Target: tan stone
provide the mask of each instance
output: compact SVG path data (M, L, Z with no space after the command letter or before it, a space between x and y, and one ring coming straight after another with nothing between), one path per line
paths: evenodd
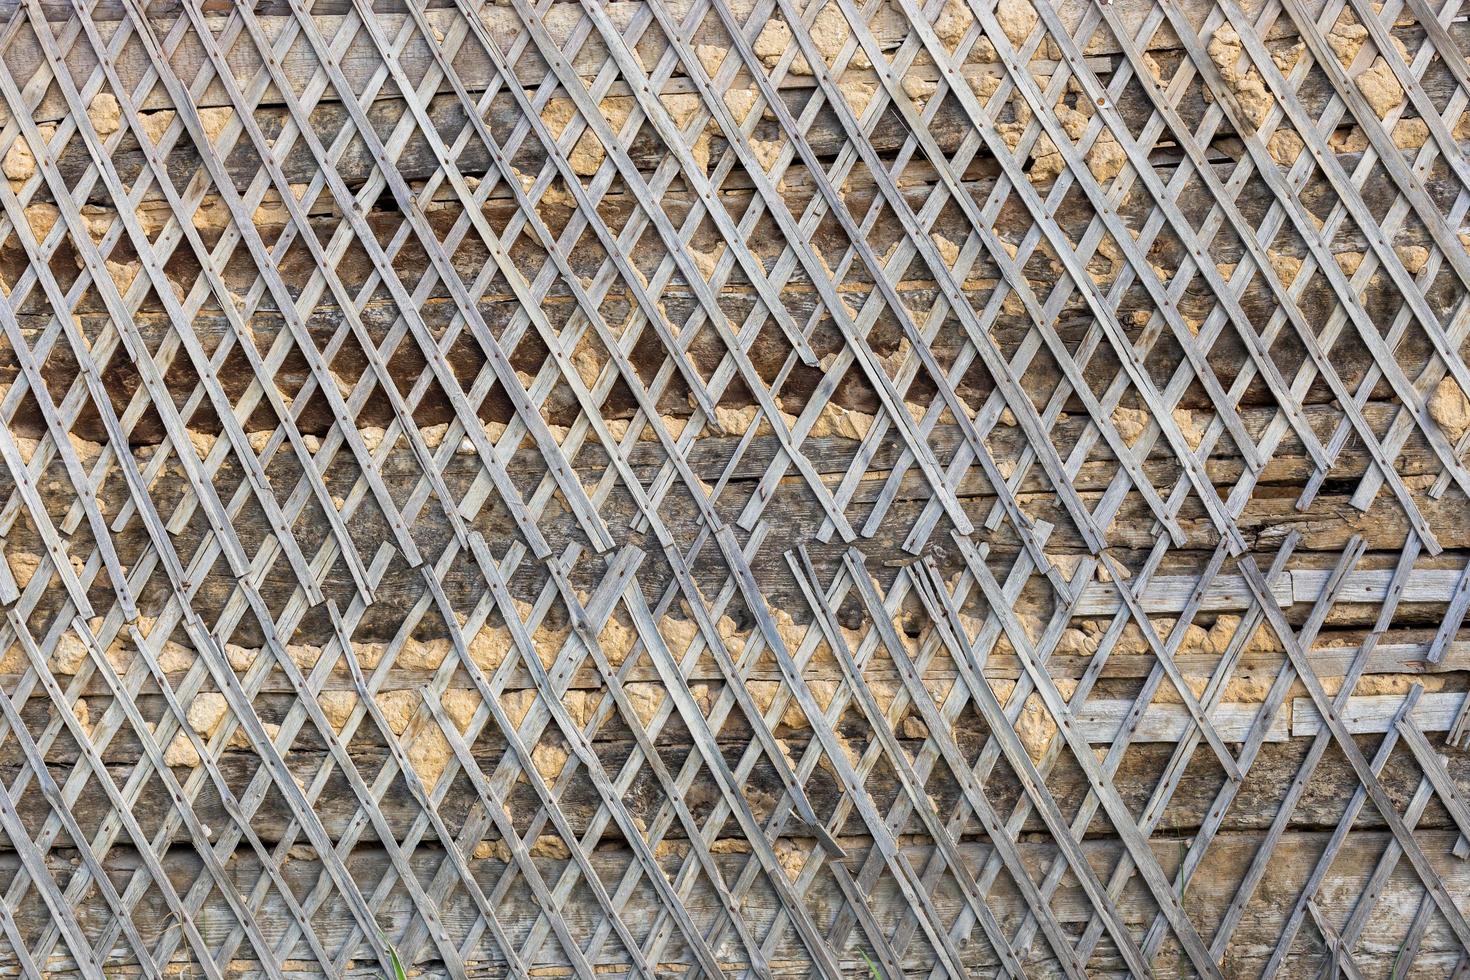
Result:
M1039 693L1033 692L1025 702L1014 726L1017 736L1033 761L1040 761L1057 732L1055 720ZM1076 680L1058 678L1055 683L1062 698L1070 698L1076 687ZM1014 686L1013 682L999 681L994 683L997 696L1004 702L1011 694Z
M1421 147L1429 141L1429 129L1426 123L1421 119L1403 119L1395 125L1393 131L1393 139L1395 146L1401 149L1411 149Z
M661 683L634 682L626 685L624 691L640 724L646 728L651 722L666 698L666 693Z
M852 113L856 117L861 117L877 91L876 83L849 76L842 79L838 86L840 92Z
M87 106L87 116L97 134L104 137L117 132L121 125L120 106L115 96L109 92L101 92L94 96Z
M16 138L0 164L0 171L11 181L23 181L34 175L36 168L36 159L32 148L23 134L17 134ZM38 127L41 139L49 143L55 132L55 125L47 124Z
M216 144L220 136L226 127L234 118L234 110L230 107L211 107L198 110L199 119L206 139L212 144Z
M585 729L596 713L603 700L603 692L598 689L572 689L565 692L560 699L560 703L574 726L580 729Z
M323 652L320 647L306 644L288 644L286 648L287 654L295 665L304 672L315 667Z
M548 783L554 781L561 773L569 758L569 754L560 745L548 743L540 743L531 751L532 762L539 775Z
M934 23L935 34L953 51L974 22L973 14L964 0L948 0ZM1006 25L1002 24L1004 30ZM1002 3L1002 7L1007 5Z
M595 384L607 359L599 344L589 336L581 342L570 358L573 367L584 385L590 390Z
M1151 420L1151 416L1146 410L1125 407L1120 405L1114 409L1111 417L1114 424L1126 445L1132 447L1145 430Z
M377 693L374 698L389 728L394 735L401 736L406 732L421 700L414 691L398 690Z
M959 245L935 231L931 236L945 265L953 270L958 260L961 249Z
M821 410L814 423L809 435L816 438L835 437L860 440L866 436L874 421L873 416L847 409L830 402Z
M190 429L188 433L189 441L196 454L202 459L207 458L213 449L218 437L214 435Z
M726 249L725 242L718 242L713 250L690 249L690 254L702 277L707 281L712 280L719 259Z
M27 223L37 243L43 242L53 229L60 216L59 211L55 206L43 203L29 205L25 210Z
M503 663L512 645L511 637L509 631L503 628L493 628L486 626L480 629L469 642L467 646L472 660L483 672L493 672Z
M162 648L158 652L158 660L161 668L165 673L172 674L183 673L193 666L196 657L194 649L171 640L164 643Z
M440 702L445 714L461 734L466 734L475 714L484 702L476 690L456 688L447 690L441 695Z
M807 852L793 842L785 838L778 838L773 845L777 861L788 877L793 882L797 880L806 862Z
M84 732L90 735L92 730L89 705L87 700L78 698L71 706L71 711L78 724Z
M809 32L810 39L817 51L829 64L835 59L851 36L850 26L842 14L839 4L834 0L830 0L822 8L814 19Z
M781 140L759 140L751 139L749 143L750 148L762 170L768 174L776 164L785 145Z
M148 142L157 146L176 117L175 111L170 109L151 112L139 113L138 120L143 133L147 138Z
M187 710L187 719L191 728L202 738L207 739L213 736L218 730L228 712L228 705L224 695L217 692L201 692L194 697Z
M741 124L745 122L760 95L757 90L748 88L732 88L724 93L724 103L737 124Z
M1405 268L1411 275L1416 275L1423 270L1427 264L1430 254L1428 249L1421 245L1396 246L1394 251Z
M763 26L753 45L754 54L768 67L773 67L791 43L791 32L789 26L782 20L773 18Z
M352 713L356 708L359 700L356 692L347 690L330 690L319 693L317 700L328 723L335 733L341 733Z
M1381 120L1403 102L1405 95L1402 87L1385 60L1380 57L1375 59L1372 65L1357 77L1356 83L1365 100Z
M126 294L142 267L140 262L136 261L122 263L106 258L104 265L109 276L115 285L119 293Z
M905 94L912 100L919 101L925 100L933 96L937 91L938 86L936 82L916 74L910 73L902 79L902 88Z
M1206 430L1207 419L1203 414L1194 412L1188 409L1176 408L1171 413L1175 423L1192 449L1198 449Z
M1299 258L1272 250L1268 250L1267 257L1272 269L1283 286L1290 286L1296 279L1304 262Z
M726 46L719 45L711 45L701 44L696 46L695 53L707 75L714 79L729 50Z
M1344 252L1335 254L1335 260L1344 273L1350 277L1356 274L1364 258L1363 252Z
M1452 443L1457 442L1470 428L1470 400L1453 377L1446 376L1440 382L1431 396L1427 406L1430 415L1445 433Z
M1357 22L1350 10L1344 9L1339 15L1326 37L1328 44L1344 68L1350 67L1357 55L1368 39L1368 29Z
M493 857L502 862L508 864L512 859L511 850L505 841L501 840L482 841L475 846L471 858L478 860L485 860Z
M1111 131L1104 129L1100 134L1086 157L1089 169L1098 181L1104 182L1114 179L1128 164L1126 153Z
M202 762L197 750L189 738L183 731L178 731L164 751L164 764L171 767L197 768Z
M1241 65L1246 63L1244 47L1237 32L1227 22L1217 29L1206 49L1225 83L1235 95L1250 124L1258 128L1263 124L1274 105L1274 100L1267 90L1259 73L1253 66L1241 71Z
M425 642L410 639L404 643L398 654L396 665L404 669L427 670L437 669L450 653L450 642L446 639L441 638Z
M430 722L418 726L407 746L406 754L409 764L427 792L432 792L442 776L452 755L452 751L447 740L437 725Z
M605 158L605 149L589 125L584 129L568 155L568 161L573 171L580 176L590 176L596 173ZM541 112L541 117L554 137L559 138L568 126L580 116L571 99L553 98Z
M1012 45L1018 46L1024 43L1030 35L1038 20L1038 16L1030 0L1000 0L995 10L996 20Z
M1032 163L1028 173L1029 179L1036 183L1043 183L1053 180L1066 169L1065 161L1050 136L1042 133L1033 145L1031 153Z
M1283 126L1275 131L1267 142L1267 149L1274 162L1285 169L1293 165L1304 147L1304 143L1295 132Z
M616 667L622 665L638 641L638 635L635 629L615 616L610 618L598 636L598 643L610 664Z
M540 835L528 850L529 856L560 860L568 860L571 856L571 851L568 845L559 837L554 835Z
M50 665L53 672L62 675L73 675L77 673L88 658L87 644L72 630L68 630L60 636L51 658Z

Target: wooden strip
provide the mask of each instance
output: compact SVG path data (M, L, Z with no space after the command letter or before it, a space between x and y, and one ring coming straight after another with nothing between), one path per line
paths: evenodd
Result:
M1260 598L1268 622L1286 645L1288 657L1311 695L1311 700L1323 718L1324 726L1353 765L1370 799L1387 822L1426 888L1434 895L1436 904L1462 943L1470 950L1470 927L1444 888L1442 880L1403 823L1402 819L1373 773L1340 717L1335 717L1318 679L1308 673L1310 667L1301 653L1298 637L1276 608L1268 602L1266 590L1252 559L1247 556L1241 563L1247 579Z
M1395 715L1404 698L1397 695L1356 696L1349 699L1341 712L1342 721L1349 732L1366 734L1387 732L1392 728ZM1412 717L1421 730L1437 732L1449 731L1465 700L1465 694L1458 693L1429 693L1421 697ZM1323 730L1322 720L1308 698L1295 698L1292 704L1291 737L1314 735Z
M1319 916L1315 914L1315 899L1368 796L1367 786L1360 786L1355 792L1317 861L1312 873L1300 890L1296 900L1283 925L1272 956L1268 961L1265 974L1273 977L1289 951L1304 918L1311 912L1314 923L1339 956L1351 954L1351 950L1343 948L1339 937L1329 934ZM1400 732L1394 726L1382 741L1372 761L1374 776L1378 774L1392 753ZM1421 689L1415 687L1402 702L1396 720L1412 712Z
M803 549L799 561L789 552L787 558L844 670L844 678L864 716L873 724L891 765L897 767L905 793L928 824L927 828L962 891L1009 976L1021 977L1026 974L1023 966L980 892L973 877L957 855L946 832L939 825L937 816L921 797L923 787L864 681L823 596L808 557ZM947 761L958 774L987 832L995 842L1017 886L1026 893L1029 905L1044 905L1008 838L1000 830L1000 824L983 793L967 775L964 765L953 768L960 756L953 742L944 737L944 727L913 669L901 673L932 731L937 733ZM1039 910L1049 941L1068 976L1082 976L1082 965L1071 958L1056 920L1045 907ZM854 580L866 603L873 599L871 592L855 576ZM901 653L901 644L889 648L900 664L911 667ZM936 928L928 907L923 925L927 932ZM866 577L863 569L848 565L849 574ZM932 900L925 888L926 907ZM881 618L883 612L880 604L876 611Z
M1470 165L1461 160L1470 74L1435 64L1464 45L1459 1L1274 0L1247 13L1234 4L817 0L466 4L326 0L326 6L76 3L24 0L1 27L0 253L11 358L0 357L0 598L4 680L0 940L21 972L350 972L364 960L457 979L477 973L851 975L870 954L888 976L1148 975L1184 963L1200 975L1393 973L1392 948L1448 973L1470 965L1470 928L1456 903L1470 815L1444 745L1470 728L1460 630L1470 595L1458 510L1470 272L1455 231L1470 217ZM1291 894L1290 909L1258 915L1261 894ZM1419 785L1405 810L1386 794L1404 779Z

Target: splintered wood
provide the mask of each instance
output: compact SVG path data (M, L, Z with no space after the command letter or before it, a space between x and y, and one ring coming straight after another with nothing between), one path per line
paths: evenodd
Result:
M1470 974L1470 468L1470 61L1470 16L1451 0L500 0L18 1L2 5L0 101L0 974L26 976L379 977L548 977L1438 977Z

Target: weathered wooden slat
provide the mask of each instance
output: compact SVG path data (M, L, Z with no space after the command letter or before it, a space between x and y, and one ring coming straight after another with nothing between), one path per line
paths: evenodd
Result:
M314 5L311 13L324 36L332 36L357 5L348 0L332 0ZM506 8L486 6L481 15L490 36L506 46L520 33L520 26ZM19 77L27 78L41 59L34 38L22 37L5 53L5 61ZM482 53L456 62L455 71L470 91L479 92L494 74ZM551 5L547 21L552 37L563 43L577 25L576 4L559 1ZM109 0L93 5L90 15L104 40L110 39L124 17L125 4ZM291 26L292 18L277 0L261 4L258 17L265 37L275 39ZM875 18L871 25L878 44L893 48L906 37L907 29L901 18L891 15ZM387 36L397 35L402 24L410 20L400 0L377 0L373 6ZM365 40L343 61L348 80L361 83L376 67ZM449 1L437 0L427 5L422 19L440 32L449 30L462 16ZM603 66L607 50L595 40L583 46L573 64L579 73L591 78ZM192 77L206 59L197 45L186 39L174 56L174 65L184 77ZM408 72L418 74L431 59L426 41L417 36L399 54ZM132 84L150 67L143 52L128 52L116 62L123 83ZM1098 60L1097 70L1105 68L1120 50L1115 39L1099 33L1088 46L1087 55ZM171 1L147 5L151 23L164 30L179 18L183 5ZM260 70L260 60L254 51L244 48L231 53L230 64L240 78ZM1135 30L1149 12L1147 2L1118 2L1120 23ZM643 5L640 1L609 4L609 18L621 28L636 20ZM288 77L306 79L316 66L304 52L282 62ZM1275 22L1265 37L1274 44L1286 48L1299 35L1285 19ZM1076 0L1058 4L1058 17L1065 23L1074 24L1086 7ZM723 33L713 26L688 39L691 44L719 45L726 42ZM1146 48L1153 53L1179 49L1178 39L1164 30ZM204 107L229 105L219 85L210 85L198 99ZM658 39L650 37L637 50L646 64L652 64L663 49ZM37 118L38 123L63 119L65 108L48 99ZM79 52L70 63L74 73L83 78L95 65L88 52ZM40 6L48 16L64 22L71 8L48 0ZM1414 21L1406 19L1394 32L1408 40L1415 37ZM791 73L784 80L788 85L811 86L809 75ZM994 60L971 66L973 70L997 73L1003 69ZM162 94L143 107L166 110L172 106ZM731 6L743 20L753 4L748 0ZM536 66L526 79L531 85L540 82L545 66ZM688 0L668 4L674 16L682 18ZM217 11L205 21L218 30L226 19ZM1206 5L1196 0L1184 5L1194 16ZM1315 10L1325 5L1325 0L1315 0L1306 6ZM1044 57L1037 68L1050 75ZM19 3L6 3L2 9L16 9Z
M1386 732L1392 729L1398 709L1404 698L1396 696L1362 696L1349 699L1342 713L1343 720L1349 730L1358 733ZM1465 698L1464 693L1428 694L1420 698L1412 713L1413 723L1426 731L1448 731ZM1311 735L1322 729L1322 719L1305 699L1296 699L1293 705L1292 720L1292 736Z
M1330 922L1347 916L1357 895L1357 887L1367 880L1386 840L1381 832L1367 831L1352 839L1341 868L1342 883L1323 896L1322 907ZM1284 839L1279 862L1272 870L1272 884L1286 884L1305 874L1327 834L1323 832L1293 833ZM1251 917L1249 934L1232 950L1228 963L1231 971L1259 971L1267 954L1255 944L1270 941L1277 918L1264 909ZM1403 909L1373 926L1372 935L1386 937L1404 929L1414 914L1413 890L1397 877L1390 884L1383 906ZM1209 888L1202 889L1195 902L1209 901L1216 887L1228 887L1232 871L1230 861L1249 851L1255 840L1247 836L1225 842ZM303 850L285 860L283 870L295 888L310 884L319 866L316 857ZM1426 933L1423 950L1425 969L1453 958L1456 949L1437 926ZM1361 962L1387 971L1398 946L1386 941L1365 946L1357 952ZM1074 925L1088 913L1079 896L1070 889L1055 902L1061 921ZM198 859L176 848L167 858L170 875L186 881L198 871ZM408 914L403 896L394 894L383 906L384 924L391 930ZM218 942L228 933L228 919L206 913L200 917L206 939ZM139 911L145 935L156 935L166 923L156 906L150 904ZM472 859L471 866L482 881L492 882L504 866L497 858ZM615 869L628 861L625 850L597 851L593 859L600 868ZM504 967L486 947L473 957L487 976L503 976ZM1000 897L995 906L1005 922L1015 921L1025 910L1014 898ZM382 853L367 848L350 865L362 875L374 875L373 861ZM1047 845L1028 841L1020 845L1026 861L1039 863L1050 854ZM1152 911L1139 900L1124 898L1124 915L1139 923ZM1116 845L1107 841L1089 841L1083 846L1102 861L1116 854ZM1448 849L1453 840L1454 831L1424 830L1425 842ZM445 910L453 922L467 926L473 915L460 900ZM961 847L967 859L980 864L989 851L983 844L965 842ZM1162 862L1177 861L1178 846L1172 841L1160 841L1157 848ZM1455 883L1464 883L1464 862L1447 861L1443 871ZM550 874L565 864L565 859L539 855L532 858ZM763 898L751 905L751 914L766 919L773 911L769 899ZM1102 975L1122 975L1116 960L1100 959L1097 965ZM65 976L76 968L60 956L47 967ZM865 968L855 950L842 960L854 973ZM980 971L994 963L977 948L972 963ZM120 851L115 859L120 870L129 868L137 858ZM564 958L549 949L542 966L563 966ZM1311 954L1301 949L1289 962L1299 966L1312 963ZM782 975L798 975L791 959L777 960ZM1049 975L1055 967L1042 958L1033 965L1039 975ZM416 863L427 868L438 858L434 851L426 850ZM587 923L587 915L574 909L568 911L575 927ZM1164 976L1179 976L1178 968L1162 961L1158 967ZM326 922L321 927L331 941L340 937L340 931ZM885 915L897 914L887 898L877 898ZM7 858L2 870L7 877L14 874L15 860ZM530 927L530 917L516 921L516 935ZM244 976L257 968L248 960L239 964ZM242 863L240 881L248 881L252 869ZM912 849L916 860L929 850L920 844ZM732 867L739 857L727 855L718 859ZM953 910L956 900L944 897L944 908ZM916 967L925 961L917 955L907 962ZM828 884L823 893L833 896L836 886ZM273 920L273 932L283 928L279 920Z
M1459 743L1469 722L1470 487L1470 236L1470 24L1459 0L1265 1L765 0L176 2L15 0L0 13L0 973L23 975L380 976L602 976L898 977L1450 975L1470 969L1470 772Z

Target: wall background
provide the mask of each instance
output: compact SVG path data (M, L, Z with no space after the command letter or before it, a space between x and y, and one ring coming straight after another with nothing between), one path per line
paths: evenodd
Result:
M1464 614L1470 606L1470 398L1466 20L1457 2L983 0L323 3L18 2L0 9L0 609L0 960L18 975L381 976L395 951L419 976L755 975L882 976L1457 976L1470 949Z

